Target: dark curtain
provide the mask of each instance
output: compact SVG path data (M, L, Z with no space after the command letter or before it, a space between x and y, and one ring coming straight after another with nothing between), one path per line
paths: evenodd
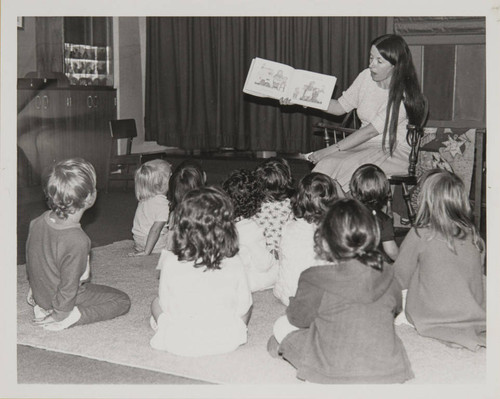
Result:
M231 147L241 150L269 150L283 152L305 152L321 145L321 141L311 135L311 124L321 119L339 120L320 111L294 106L280 106L278 100L264 99L244 94L242 90L251 61L255 56L287 64L293 67L336 76L337 82L334 98L339 97L361 70L368 66L370 40L386 32L386 18L358 17L152 17L147 19L146 90L146 107L145 118L146 140L156 140L159 144L187 149L213 149Z

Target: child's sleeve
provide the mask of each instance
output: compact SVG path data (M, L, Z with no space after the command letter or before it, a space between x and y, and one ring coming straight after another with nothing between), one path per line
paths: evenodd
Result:
M52 304L54 310L53 317L56 321L60 321L66 318L73 309L75 305L81 277L83 276L87 268L90 245L88 238L82 243L81 235L72 240L70 235L68 242L60 248L62 254L60 260L59 268L60 274L60 280Z
M413 227L407 234L400 248L398 256L393 266L396 277L402 289L407 289L412 276L416 269L418 264L419 252L419 245L420 239Z
M300 328L308 328L316 317L324 292L315 282L316 279L322 277L314 275L321 267L321 266L308 269L302 273L299 279L297 291L295 297L291 297L289 305L286 312L289 322L293 325Z

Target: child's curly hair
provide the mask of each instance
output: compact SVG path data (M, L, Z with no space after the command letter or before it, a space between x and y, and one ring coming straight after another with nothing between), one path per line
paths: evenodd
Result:
M49 173L45 190L49 207L60 219L67 219L70 214L74 214L78 210L86 207L89 196L93 195L96 191L96 174L93 165L87 161L81 158L73 158L61 161L53 165Z
M329 209L324 219L318 228L315 234L315 250L320 257L329 261L337 262L355 258L364 264L378 270L382 270L383 266L383 259L381 254L378 250L380 239L380 231L376 220L371 211L362 203L358 200L350 198L337 200Z
M332 178L322 173L312 172L302 178L299 182L296 192L291 200L292 210L296 218L302 218L309 223L319 224L322 219L333 202L340 198L341 194L338 187L335 183Z
M293 180L290 167L287 161L283 158L277 157L273 157L261 163L256 169L257 176L262 185L262 189L264 196L266 202L281 201L290 197L293 193L294 189L293 184Z
M353 174L350 181L350 192L353 198L356 198L371 209L377 211L381 211L387 204L391 194L390 185L387 177L380 167L373 164L364 164L357 168Z
M182 261L195 261L195 267L204 266L208 269L220 269L220 264L223 259L232 257L239 251L237 233L234 221L233 207L230 199L221 189L214 187L202 187L188 192L176 209L173 218L173 253Z
M232 172L226 180L222 183L222 187L229 196L233 202L235 219L244 218L246 219L251 217L259 211L263 200L263 194L255 172L250 170L242 169L237 169Z

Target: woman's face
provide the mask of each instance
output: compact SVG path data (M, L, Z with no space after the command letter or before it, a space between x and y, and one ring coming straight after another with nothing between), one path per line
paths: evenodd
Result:
M375 46L372 46L370 52L370 60L369 67L371 74L372 79L376 82L385 83L389 83L394 69L394 65L393 65L383 57Z

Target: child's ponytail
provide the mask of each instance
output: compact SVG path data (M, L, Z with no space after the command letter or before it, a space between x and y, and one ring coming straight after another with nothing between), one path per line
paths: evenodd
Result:
M352 259L357 259L362 263L379 271L383 271L383 257L377 249L380 241L380 233L378 225L372 212L362 203L357 199L346 199L337 200L330 208L315 235L315 247L318 255L324 259L337 263L341 261Z
M361 251L356 252L354 257L358 259L362 263L376 270L381 271L383 270L383 257L381 253L377 250Z

